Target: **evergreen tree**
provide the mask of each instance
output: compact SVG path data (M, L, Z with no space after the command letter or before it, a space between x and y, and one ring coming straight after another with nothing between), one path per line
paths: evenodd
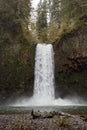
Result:
M60 11L61 1L59 0L50 0L52 1L51 4L51 23L55 24L57 28L59 28L60 20Z
M28 29L29 19L31 8L31 1L29 0L8 0L8 1L6 0L2 1L4 0L0 0L0 41L3 42L12 42L15 38L16 37L24 37L22 36L23 34L23 30L21 29L25 28Z
M43 1L41 0L40 1L38 5L37 14L37 24L36 22L37 28L37 32L38 38L40 42L47 42L47 3L46 5L47 1L45 0Z
M56 38L58 33L58 30L60 26L60 15L61 1L59 0L48 0L48 11L49 21L48 34L48 40L49 42L53 42Z

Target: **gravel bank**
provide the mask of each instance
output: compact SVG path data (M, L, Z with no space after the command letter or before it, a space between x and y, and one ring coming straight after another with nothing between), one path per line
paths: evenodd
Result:
M33 115L28 113L29 114L6 114L8 115L4 114L0 115L0 130L87 130L87 116L82 116L78 115L74 116L68 115L60 115L62 114L58 115L59 114L50 115L50 113L46 113L42 116L37 113Z

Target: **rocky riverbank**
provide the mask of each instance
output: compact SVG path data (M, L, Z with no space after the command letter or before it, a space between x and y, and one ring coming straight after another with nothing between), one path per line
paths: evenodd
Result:
M31 111L33 112L26 114L6 114L8 115L4 114L0 115L0 130L87 130L87 115L83 116L85 115L74 115L76 116L72 115L63 113L47 112L42 113L40 112L35 112Z

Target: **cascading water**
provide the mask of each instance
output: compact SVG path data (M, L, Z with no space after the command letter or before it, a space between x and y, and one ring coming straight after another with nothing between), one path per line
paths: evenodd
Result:
M35 61L36 59L35 66L35 76L34 91L34 97L39 100L39 99L41 100L45 100L45 102L48 100L54 100L54 95L55 97L54 90L54 56L53 49L51 44L48 45L44 44L38 44L36 50L36 56Z
M32 97L30 98L24 98L20 100L13 105L18 106L49 106L50 104L50 106L54 105L52 106L59 105L57 106L61 105L59 106L66 105L71 105L78 104L78 99L77 101L74 97L73 100L64 99L64 100L60 98L59 99L55 99L54 84L54 55L53 48L51 44L38 44L36 48L35 65L35 72L34 89L34 93ZM73 102L74 100L74 104Z

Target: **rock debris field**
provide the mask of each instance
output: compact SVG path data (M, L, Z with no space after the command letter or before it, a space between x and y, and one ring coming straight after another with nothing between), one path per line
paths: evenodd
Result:
M72 115L64 113L48 112L44 112L44 113L37 111L39 112L34 112L32 111L31 113L21 114L1 114L0 117L0 130L87 130L87 115Z

